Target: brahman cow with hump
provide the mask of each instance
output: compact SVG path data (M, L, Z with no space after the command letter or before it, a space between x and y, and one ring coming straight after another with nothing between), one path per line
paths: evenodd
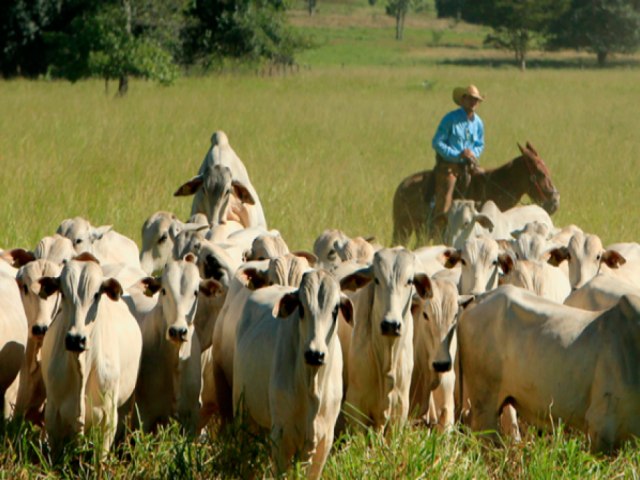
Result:
M95 227L87 220L81 217L63 220L57 229L56 233L69 238L72 242L77 255L87 251L103 264L121 263L140 268L139 251L137 244L132 240L114 230L111 225Z
M503 286L482 300L479 304L463 313L458 328L460 357L464 391L471 401L471 428L476 431L497 430L500 410L506 405L513 405L522 418L538 426L547 425L552 418L584 431L588 436L593 451L609 450L618 446L624 440L640 434L640 297L625 296L610 310L591 312L558 304L513 286Z
M225 223L226 219L238 221L246 227L258 226L266 228L266 222L261 203L255 189L250 181L246 168L231 146L225 133L217 130L211 137L211 146L204 159L197 175L183 185L175 192L175 196L195 195L193 200L191 214L201 213L205 214L210 225Z
M360 290L352 298L355 310L353 334L349 354L349 367L345 409L353 422L370 425L381 431L390 423L397 424L406 421L409 411L409 395L414 360L413 343L413 320L411 312L412 298L414 292L426 299L429 283L427 275L420 272L418 261L412 253L401 247L376 251L372 265L344 277L340 282L344 290Z
M254 291L247 300L238 327L233 367L234 384L233 389L234 410L245 409L250 419L262 427L270 429L273 446L273 455L280 473L286 472L294 458L306 463L309 478L319 478L333 442L334 431L343 394L342 375L342 353L337 334L339 310L349 320L352 314L352 304L341 292L338 283L325 270L313 270L304 274L297 290L290 287L272 286Z
M40 281L42 287L40 295L47 296L59 291L62 297L60 310L44 338L42 349L42 371L47 397L45 408L45 426L54 458L60 454L65 443L77 434L83 433L86 428L97 427L101 429L103 454L107 453L114 439L117 427L124 413L129 409L137 378L142 348L142 340L139 326L125 304L120 299L122 288L118 282L104 277L98 261L88 253L84 253L65 264L59 277L43 277Z
M201 280L195 261L195 256L188 254L183 261L168 261L160 278L147 277L145 282L151 295L160 290L158 301L154 309L142 318L140 322L143 342L141 365L136 387L136 404L144 431L154 431L159 424L167 423L170 418L177 417L185 431L191 435L195 434L198 424L200 405L199 397L201 386L201 349L199 339L194 327L194 323L199 294L210 296L221 286L216 280Z
M605 274L601 274L595 276L581 287L575 290L565 299L564 304L570 306L587 310L594 311L607 309L617 304L621 297L625 295L635 295L640 297L640 285L630 283L616 277Z
M41 351L43 340L51 322L59 310L60 294L52 295L45 299L40 296L41 289L40 278L45 277L56 277L60 274L61 266L48 260L38 259L23 266L19 269L16 278L20 291L22 301L28 324L28 335L26 357L21 369L15 412L33 422L41 425L44 420L44 404L46 395L41 366Z

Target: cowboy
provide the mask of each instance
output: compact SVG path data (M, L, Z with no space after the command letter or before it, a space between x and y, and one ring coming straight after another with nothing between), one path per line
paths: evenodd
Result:
M466 178L465 185L457 185L465 189L468 183L467 167L470 174L474 174L480 172L478 160L484 150L484 125L476 110L484 98L474 84L467 87L458 87L453 90L453 100L460 108L447 113L440 122L432 141L432 146L436 153L436 165L434 169L435 183L435 201L432 218L435 226L441 227L446 221L446 215L452 204L454 191L458 178Z

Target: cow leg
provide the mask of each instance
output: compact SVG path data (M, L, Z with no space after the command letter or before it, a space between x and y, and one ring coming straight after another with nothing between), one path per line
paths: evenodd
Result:
M447 431L453 428L455 411L454 395L455 383L455 372L448 372L442 375L440 384L433 392L433 396L437 414L437 425L439 430L443 431Z
M278 477L286 473L290 465L292 459L295 453L296 447L291 444L290 435L286 435L283 426L274 425L271 432L272 452L272 458L275 464L275 476Z
M475 431L489 431L490 435L496 439L499 425L499 410L494 406L498 403L496 398L485 397L487 398L477 398L472 400L471 413L471 428Z
M52 400L48 399L45 406L45 428L49 445L51 457L55 463L61 456L65 442L70 436L70 426L63 421L58 408Z
M223 424L227 423L233 419L233 415L234 407L232 397L233 399L233 393L232 386L227 382L222 368L214 363L213 368L213 372L215 395L217 405Z
M516 409L513 405L509 404L505 404L502 410L500 417L501 432L505 435L507 435L515 442L521 442L521 437L518 422Z
M333 436L330 431L327 435L320 440L312 457L308 472L308 478L313 479L319 479L322 473L323 468L325 464L331 447L333 442Z

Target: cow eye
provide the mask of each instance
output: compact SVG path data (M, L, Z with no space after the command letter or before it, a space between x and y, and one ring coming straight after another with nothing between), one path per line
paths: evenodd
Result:
M337 254L338 253L334 250L330 250L327 255L327 258L330 260L334 260L336 258Z
M100 300L101 296L101 292L97 292L94 296L94 301L96 301L96 302Z
M468 265L467 264L466 260L462 259L460 259L461 264L464 266Z
M161 294L164 295L166 295L166 289L163 287L161 290Z
M338 316L339 307L340 306L336 305L332 313L334 323L337 320Z
M197 297L198 297L199 293L199 291L197 290L194 291L194 296Z
M75 240L75 244L79 244L82 243L82 239L79 238Z
M158 239L158 243L161 244L168 240L168 234L166 232Z
M498 264L498 260L494 260L492 263L493 266L497 266Z
M409 278L407 281L407 285L410 286L414 284L414 280L413 278Z
M424 312L422 314L424 319L428 321L429 319L427 312L422 311Z
M22 287L22 289L25 295L29 294L28 293L28 286L25 284L23 284Z
M596 260L599 261L600 261L601 257L601 254L599 254L596 256Z
M379 285L380 283L378 279L379 278L374 278L374 281L376 285Z

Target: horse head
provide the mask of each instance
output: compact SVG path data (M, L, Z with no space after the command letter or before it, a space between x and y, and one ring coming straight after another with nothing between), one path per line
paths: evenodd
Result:
M552 181L550 173L546 165L533 146L528 141L524 149L519 143L518 146L522 154L522 158L529 174L529 189L527 193L531 198L535 202L543 208L551 215L559 208L560 195Z

